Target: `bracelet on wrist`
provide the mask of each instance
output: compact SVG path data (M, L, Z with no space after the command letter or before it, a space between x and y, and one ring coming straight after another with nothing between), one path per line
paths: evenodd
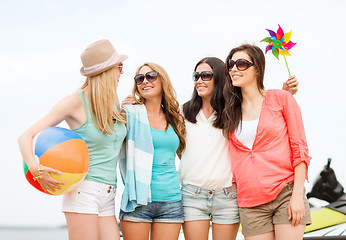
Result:
M42 166L41 163L38 169L38 173L36 177L33 177L34 182L35 181L39 179L42 179L43 169L42 170Z

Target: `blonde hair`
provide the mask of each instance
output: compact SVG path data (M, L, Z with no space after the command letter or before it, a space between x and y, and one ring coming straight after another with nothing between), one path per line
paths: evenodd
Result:
M142 67L146 66L150 68L154 71L158 72L158 78L160 78L162 83L162 95L161 106L167 122L167 129L170 123L179 138L180 142L179 146L176 152L179 158L181 157L181 154L184 150L186 145L185 136L185 126L183 121L180 116L179 111L179 104L176 97L176 93L171 82L169 77L167 73L160 65L153 63L145 63L137 69L136 74L138 74ZM132 93L133 97L136 99L138 104L144 104L145 100L140 94L138 90L137 84L134 82Z
M114 119L122 123L125 123L125 119L120 115L115 106L115 104L117 97L117 80L115 67L110 69L95 76L87 77L87 78L81 89L85 90L86 87L88 87L86 91L90 101L90 105L91 115L94 123L100 132L106 133L111 135L114 130Z

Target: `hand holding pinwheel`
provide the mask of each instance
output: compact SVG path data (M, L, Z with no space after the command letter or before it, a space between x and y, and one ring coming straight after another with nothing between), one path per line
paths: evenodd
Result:
M285 56L287 55L291 56L291 55L288 50L289 50L294 46L297 44L290 41L292 30L288 33L284 33L284 32L279 24L279 27L276 33L274 31L267 29L265 29L269 32L270 36L263 39L261 42L265 42L269 43L267 47L266 48L265 53L266 53L270 50L272 50L272 54L278 59L279 59L279 55L283 55L284 57L289 74L291 77L291 74L288 66L287 61Z

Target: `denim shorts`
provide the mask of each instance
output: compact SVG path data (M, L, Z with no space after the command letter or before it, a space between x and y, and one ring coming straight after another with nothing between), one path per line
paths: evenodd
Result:
M147 204L149 205L141 206L137 207L133 212L125 212L120 209L119 219L121 220L135 222L147 222L152 223L156 222L169 223L184 223L183 213L182 200L175 202L152 202Z
M101 217L110 216L115 216L115 198L116 190L115 186L97 182L87 180L83 180L80 186L76 189L64 195L62 211L65 212L81 213L86 214L95 214Z
M182 188L183 205L184 217L184 221L206 220L210 220L216 224L234 224L240 222L238 207L236 185L233 184L232 186L221 189L216 189L212 190L206 189L202 189L196 186L192 185L183 185Z

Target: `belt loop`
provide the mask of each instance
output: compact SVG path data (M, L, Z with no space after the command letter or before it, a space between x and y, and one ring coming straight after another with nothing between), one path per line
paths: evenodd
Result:
M226 187L224 188L223 189L223 190L226 196L227 195L229 194L229 189L230 188Z
M199 194L201 190L198 186L195 192L195 194Z

